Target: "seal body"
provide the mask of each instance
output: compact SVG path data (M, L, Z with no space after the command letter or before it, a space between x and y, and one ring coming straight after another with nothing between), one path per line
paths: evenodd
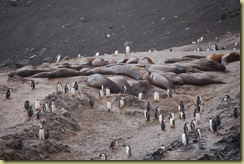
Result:
M151 74L149 78L149 81L151 84L163 89L165 89L165 90L174 88L174 87L173 83L164 76L158 73L154 72L152 73Z

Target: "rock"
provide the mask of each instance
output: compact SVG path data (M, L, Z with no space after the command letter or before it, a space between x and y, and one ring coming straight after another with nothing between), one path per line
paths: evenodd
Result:
M31 63L30 62L28 59L24 59L16 63L16 67L19 68L23 67Z

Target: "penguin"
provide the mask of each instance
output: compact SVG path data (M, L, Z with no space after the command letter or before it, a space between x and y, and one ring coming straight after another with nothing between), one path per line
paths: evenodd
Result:
M51 113L56 113L56 109L55 102L53 100L51 103Z
M46 141L49 137L49 130L46 130L45 133L45 139Z
M92 108L94 107L94 99L90 96L88 97L89 101L89 105L91 109Z
M147 122L148 121L150 120L150 114L148 110L145 110L144 112L144 116Z
M126 152L127 156L131 156L132 154L132 150L130 145L127 145L126 148Z
M47 102L44 102L43 106L42 104L42 111L45 112L50 109L49 108L49 107Z
M119 55L117 54L119 53L117 49L114 53L115 55Z
M196 104L202 104L202 100L201 96L197 96Z
M233 111L233 114L234 118L238 118L238 109L235 107Z
M63 87L61 82L57 82L56 87L56 91L57 93L61 93L63 91Z
M235 42L234 45L235 49L237 47L238 43L239 42Z
M58 55L56 58L56 63L60 61L61 57L61 55Z
M200 42L204 41L203 40L203 35L200 39Z
M200 140L202 136L200 128L198 128L195 130L195 134L196 140Z
M186 133L186 135L189 131L188 126L189 124L190 123L186 122L183 127L184 133Z
M129 54L130 52L130 47L128 46L126 46L126 54Z
M154 100L155 102L159 102L160 96L159 98L159 94L156 90L154 93Z
M113 149L117 146L118 141L116 139L114 140L110 143L110 148Z
M217 36L215 39L215 41L218 43L219 40Z
M213 120L211 116L209 120L210 130L213 132L217 132L217 125L214 119Z
M39 140L44 140L45 139L45 135L44 130L42 127L43 126L40 126L39 133Z
M178 108L179 112L183 112L184 110L184 104L182 100L180 100L180 103Z
M172 95L172 90L171 89L167 89L167 93L168 97L170 97L171 99Z
M175 120L172 118L170 118L170 127L173 128L175 127Z
M41 110L39 110L37 114L35 115L37 115L37 119L40 119L41 115Z
M105 153L101 153L99 156L101 160L107 160L107 155Z
M159 122L160 124L163 120L164 119L163 114L161 114L157 117L159 118Z
M35 84L34 80L30 80L30 82L29 83L32 89L35 89Z
M218 51L218 46L216 42L212 47L214 51Z
M119 103L119 107L120 109L124 107L125 101L124 102L125 98L124 97L120 97Z
M196 126L196 120L194 119L192 120L191 120L190 124L191 130L195 130Z
M226 102L230 100L230 96L229 95L225 95L222 99L221 102Z
M194 110L194 114L193 112L194 119L196 117L196 113L200 113L200 109L201 110L199 105L197 105L197 106Z
M72 97L76 95L76 91L74 87L72 87L70 93Z
M77 81L74 81L72 85L72 87L76 90L74 91L78 91L78 85Z
M126 86L124 85L121 90L123 95L124 94L125 94L127 90Z
M182 136L182 142L185 147L188 145L188 137L186 133L183 133Z
M107 104L107 110L110 111L112 110L112 106L111 102L108 101Z
M220 116L218 114L214 119L217 126L217 127L220 126L221 122Z
M199 46L197 50L198 52L202 51L202 48L200 47Z
M12 93L12 89L11 88L7 88L6 93L6 99L9 99L10 98Z
M166 126L165 121L163 119L160 124L161 125L161 129L162 131L165 130Z
M149 113L150 111L152 106L150 102L148 102L146 106L146 109Z
M26 110L28 110L30 106L29 100L26 100L24 104L25 111Z
M138 100L142 101L143 93L141 91L138 95Z
M110 93L110 88L108 86L105 90L105 93L106 97L109 97Z
M24 149L23 148L23 140L21 139L17 139L15 142L15 149L20 150Z
M30 106L27 112L28 116L31 117L32 117L34 113L32 107L33 106Z
M181 112L180 113L180 119L186 120L185 119L185 112L183 111Z
M99 56L100 55L98 51L95 55L95 56Z
M69 93L70 89L70 87L68 83L67 83L64 88L64 92L67 93Z
M195 114L196 118L195 116L196 120L196 123L200 123L201 121L201 119L200 112L196 112L196 116Z
M40 110L40 102L37 98L35 101L34 107L36 111Z
M158 118L160 114L160 111L158 107L156 107L155 112L155 119L159 119Z
M171 110L169 113L169 119L173 118L174 119L175 119L174 114Z
M101 90L99 90L99 97L101 100L104 96L104 92L101 88Z

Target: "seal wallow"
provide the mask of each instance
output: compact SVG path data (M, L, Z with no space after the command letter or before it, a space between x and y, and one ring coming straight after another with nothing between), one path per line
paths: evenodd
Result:
M159 73L153 72L152 72L149 77L148 80L150 83L160 88L165 89L165 90L174 88L174 87L173 83L164 76Z
M86 80L86 84L91 87L94 87L100 89L101 89L103 85L105 88L109 87L111 92L114 93L119 93L121 90L114 82L105 76L104 76L100 74L94 74L89 76L88 76Z

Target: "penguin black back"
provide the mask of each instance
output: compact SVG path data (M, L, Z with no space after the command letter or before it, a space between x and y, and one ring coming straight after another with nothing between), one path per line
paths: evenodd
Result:
M90 95L89 98L89 105L92 109L94 106L94 101L92 97Z
M76 80L75 82L74 82L72 87L74 87L77 92L78 90L78 84Z
M13 89L7 88L6 93L6 99L9 99L11 95L12 90L11 92L11 90Z
M184 104L182 100L180 100L180 106L179 104L180 108L180 112L183 111L184 111Z
M238 118L238 109L235 107L233 111L233 114L234 118Z
M186 122L183 127L184 133L186 133L187 134L189 130L188 131L188 126L186 126L190 123Z
M46 130L45 133L45 139L46 141L49 137L49 130Z
M221 123L221 119L219 115L217 115L214 119L217 126L220 126Z
M155 109L155 119L157 119L159 117L160 113L159 109L158 108L157 106Z
M164 121L163 119L160 124L161 124L161 130L165 130L166 126L165 122Z
M30 105L29 104L29 100L26 100L24 104L24 107L27 111L29 109Z
M28 116L31 117L33 116L33 110L31 105L30 108L28 110Z
M35 84L34 80L30 80L30 85L32 89L35 89Z
M113 148L111 149L115 148L116 144L117 146L117 140L116 139L114 140L110 143L110 148Z
M23 142L22 139L17 139L15 142L15 149L20 150L22 150L23 146Z

